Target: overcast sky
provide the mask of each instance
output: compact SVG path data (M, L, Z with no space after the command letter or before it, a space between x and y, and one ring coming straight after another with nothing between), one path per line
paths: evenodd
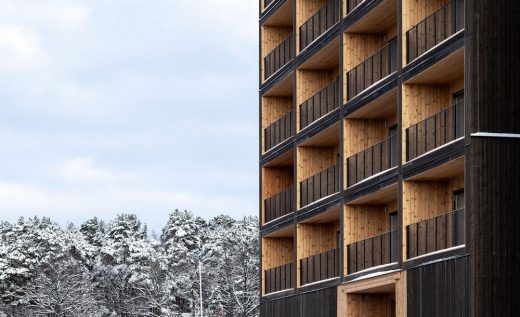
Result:
M258 62L257 1L233 0L0 0L0 219L13 221L22 216L48 216L62 224L77 223L94 216L109 219L122 212L135 213L158 232L173 209L187 209L207 219L222 213L236 217L257 214L258 172L257 112Z

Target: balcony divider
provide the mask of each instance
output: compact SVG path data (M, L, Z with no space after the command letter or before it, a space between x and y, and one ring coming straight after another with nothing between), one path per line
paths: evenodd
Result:
M461 101L406 129L406 157L407 161L411 160L440 146L450 142L464 135L464 100Z
M346 159L347 173L347 186L351 186L363 180L376 174L396 166L398 161L397 140L397 134L394 134L389 137L348 158Z
M265 223L281 217L294 211L294 205L293 201L294 191L294 186L291 186L284 189L280 192L270 197L266 198L264 202L265 218Z
M336 78L333 82L321 90L313 96L301 104L299 106L300 126L300 130L304 128L333 110L339 107L339 93L340 85L339 78Z
M296 283L293 277L293 272L295 272L295 268L294 261L290 263L286 264L266 270L264 271L265 277L264 283L265 287L265 294L276 292L288 289L294 288Z
M300 33L300 52L304 49L317 38L325 32L339 21L339 0L328 0L326 4L324 5L312 16L303 24L299 27Z
M350 274L370 268L399 261L398 260L397 241L398 230L394 230L381 234L359 241L347 245L348 265L348 274Z
M264 80L268 78L289 62L294 58L295 52L293 41L293 35L290 35L278 46L269 53L264 59L264 66L265 70Z
M414 224L408 225L406 229L407 245L407 257L408 259L429 253L461 245L465 243L465 223L464 207Z
M366 0L347 0L347 14L349 14L351 12L363 2Z
M300 282L301 286L311 283L332 278L339 276L339 250L340 249L336 248L331 250L314 255L300 260Z
M264 129L265 151L269 150L290 137L294 135L294 127L293 110L284 115L268 127Z
M382 48L355 67L346 73L347 81L347 86L348 100L350 100L375 83L391 74L397 70L397 38L394 38Z
M305 206L320 199L333 194L339 191L339 164L336 164L304 180L300 182L300 208Z
M464 2L460 0L453 0L423 20L406 32L407 62L409 63L447 38L464 28Z

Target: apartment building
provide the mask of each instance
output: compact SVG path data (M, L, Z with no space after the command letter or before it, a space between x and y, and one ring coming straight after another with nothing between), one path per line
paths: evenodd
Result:
M351 317L436 316L520 316L520 168L517 162L520 152L520 70L517 59L520 54L519 34L520 2L477 0L260 0L259 102L260 108L260 162L261 316L347 316Z

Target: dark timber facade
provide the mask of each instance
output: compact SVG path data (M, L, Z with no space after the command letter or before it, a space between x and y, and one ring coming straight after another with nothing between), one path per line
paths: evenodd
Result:
M520 88L520 0L260 0L260 119L260 159L261 317L340 317L520 316Z

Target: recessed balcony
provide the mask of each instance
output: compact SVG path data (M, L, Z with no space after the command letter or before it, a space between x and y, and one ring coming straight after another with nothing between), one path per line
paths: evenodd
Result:
M323 131L319 134L299 145L297 149L297 171L298 189L298 209L300 209L336 193L340 192L339 157L339 150L340 128L338 124L334 124L329 128Z
M303 129L315 121L339 107L340 104L339 97L340 82L338 77L334 81L301 104L299 105L300 123L300 129Z
M294 260L294 231L293 227L288 227L262 238L262 263L263 271L262 278L263 294L266 295L290 289L296 287L296 266Z
M395 38L382 48L346 73L347 83L347 92L348 100L353 98L373 85L396 71L397 71L397 39Z
M412 2L408 0L408 5L418 10L414 12L432 12L422 20L415 22L419 15L408 14L403 25L413 25L410 29L406 30L406 62L409 63L464 28L464 2L461 0L453 0L444 4L439 8L440 1L428 1L424 0Z
M399 139L397 121L397 91L393 90L365 105L358 110L350 114L344 121L344 157L346 157L344 164L346 184L346 189L376 175L397 166L399 159L398 145Z
M296 210L295 206L294 171L294 156L293 151L288 151L262 167L262 214L262 225L290 214Z
M311 16L299 27L300 51L302 51L314 41L339 21L340 17L339 0L328 0ZM307 1L303 0L303 2L310 2L312 1Z
M397 199L398 197L398 186L395 184L368 194L345 205L344 220L345 268L347 274L351 274L377 267L396 262L398 261L400 249L398 243L399 228Z
M406 129L406 157L407 161L411 160L448 143L464 136L464 100L462 95L453 105Z
M298 250L298 278L300 287L310 284L338 277L340 274L339 249L340 243L340 209L337 207L319 215L303 221L297 224Z
M409 259L460 246L465 244L465 208L464 181L464 157L460 157L405 180L403 184L403 218L405 245L403 257Z

